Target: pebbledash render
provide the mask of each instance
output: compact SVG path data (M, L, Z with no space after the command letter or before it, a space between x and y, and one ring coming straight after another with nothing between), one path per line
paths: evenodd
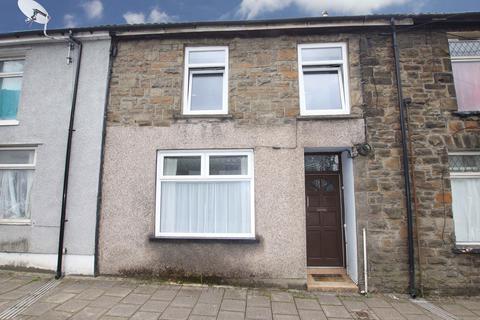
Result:
M322 278L346 277L361 290L365 290L364 239L366 244L368 291L392 291L452 294L474 294L480 291L480 186L479 81L480 69L479 14L466 14L453 17L441 15L395 16L401 85L396 80L392 22L390 16L336 17L274 21L161 25L121 31L112 39L115 46L111 76L104 155L99 245L99 271L103 274L146 274L212 277L228 282L273 284L293 287L322 286ZM405 149L408 153L412 214L411 250L413 254L409 263L405 178L402 162ZM398 89L403 93L406 136L402 142Z

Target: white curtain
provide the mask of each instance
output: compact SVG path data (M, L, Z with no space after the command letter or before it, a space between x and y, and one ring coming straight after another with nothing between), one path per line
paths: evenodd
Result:
M480 110L480 62L461 62L457 61L452 63L453 73L459 111L476 111Z
M453 197L453 209L456 240L458 242L480 242L480 178L453 178L451 181Z
M194 182L165 182L161 182L160 232L177 233L249 233L251 224L250 209L250 181Z
M22 219L29 218L30 196L33 172L32 170L0 170L0 219Z

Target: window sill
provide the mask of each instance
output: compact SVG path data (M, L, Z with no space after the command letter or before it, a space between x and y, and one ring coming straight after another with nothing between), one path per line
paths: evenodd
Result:
M182 243L186 243L190 242L199 243L215 243L238 244L256 244L261 242L258 236L251 238L204 238L200 237L184 238L163 236L159 236L149 235L149 242L159 242Z
M452 112L452 115L456 116L460 118L466 118L475 117L479 117L480 115L480 111L464 111L462 112L458 111L454 111L456 112Z
M0 219L0 225L32 225L31 220L27 219Z
M233 115L229 114L173 114L173 119L183 120L186 119L233 119Z
M19 125L19 121L17 120L0 120L0 126L15 126Z
M335 120L356 119L363 119L362 115L354 114L339 114L337 115L300 115L295 118L299 121L306 121L325 120Z
M453 253L458 254L480 254L480 245L456 245L452 250Z

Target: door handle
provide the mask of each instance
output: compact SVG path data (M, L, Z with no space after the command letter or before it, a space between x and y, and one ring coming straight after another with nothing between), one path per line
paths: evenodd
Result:
M316 211L319 212L327 212L327 209L321 208L317 208Z

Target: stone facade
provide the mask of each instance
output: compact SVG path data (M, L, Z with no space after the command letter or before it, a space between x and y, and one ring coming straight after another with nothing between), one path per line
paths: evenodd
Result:
M448 152L462 150L479 150L479 117L461 118L453 114L457 109L446 29L399 33L401 72L404 96L411 99L407 113L409 124L410 145L416 233L415 245L418 288L426 293L474 294L480 291L479 274L480 256L473 254L456 254L452 252L455 242L451 205L452 199L449 179ZM368 226L370 234L370 264L372 281L377 289L390 290L406 289L408 277L405 206L401 160L401 139L395 75L391 37L368 35L361 41L361 55L362 77L365 83L367 138L375 150L366 167L366 183L368 187Z
M305 256L303 234L297 241L269 234L277 232L268 227L268 221L281 221L282 232L304 234L304 215L303 172L292 167L303 165L302 156L305 147L348 147L366 141L375 149L370 156L354 158L357 229L367 228L369 283L374 291L406 291L408 285L407 240L401 142L394 62L390 36L374 31L368 33L356 32L335 34L285 35L134 40L120 40L113 64L105 150L104 195L100 228L100 272L117 273L126 268L133 270L141 265L169 264L174 259L183 270L189 269L188 262L174 255L193 255L192 259L200 264L202 260L195 256L195 250L211 250L212 246L204 244L151 244L146 235L153 230L154 192L135 188L137 200L123 193L122 207L114 204L122 190L117 185L137 186L144 183L153 189L155 177L129 168L129 161L135 161L153 175L156 149L240 147L265 148L262 161L255 164L269 172L268 157L276 157L272 147L283 149L277 154L279 163L292 168L283 172L299 190L286 189L287 198L279 202L278 210L301 220L289 225L282 215L257 216L257 222L265 232L263 244L253 250L215 243L214 248L229 260L245 256L245 261L233 267L234 263L222 261L213 253L205 259L210 263L216 263L227 272L221 275L302 279ZM457 109L445 30L423 30L400 33L399 38L404 96L412 100L408 109L415 205L415 246L419 286L425 293L478 293L480 286L480 255L453 253L454 239L447 151L480 148L479 118L461 119L451 113ZM297 43L348 42L351 108L351 119L318 119L307 122L299 120ZM225 45L229 47L229 118L217 119L186 118L181 116L184 57L184 46ZM131 236L138 249L121 248L115 245L118 235L111 227L123 229L138 216L144 221ZM263 192L288 186L279 180L266 178L257 184ZM257 197L256 206L264 207L276 201L276 197ZM212 268L195 264L189 271L212 273ZM292 254L280 254L284 240ZM118 257L131 257L123 266L118 261ZM125 173L124 178L115 176L120 166ZM359 240L359 266L363 265ZM365 123L366 138L361 132Z
M108 117L109 125L136 126L168 126L175 122L175 116L181 114L183 91L184 50L185 46L229 46L229 112L237 125L260 124L258 125L292 123L299 114L298 91L297 43L338 42L349 42L350 88L352 115L362 115L361 107L362 103L359 58L359 36L347 34L327 36L310 36L296 37L292 36L247 38L166 40L146 40L122 41L118 44L118 55L114 61Z

